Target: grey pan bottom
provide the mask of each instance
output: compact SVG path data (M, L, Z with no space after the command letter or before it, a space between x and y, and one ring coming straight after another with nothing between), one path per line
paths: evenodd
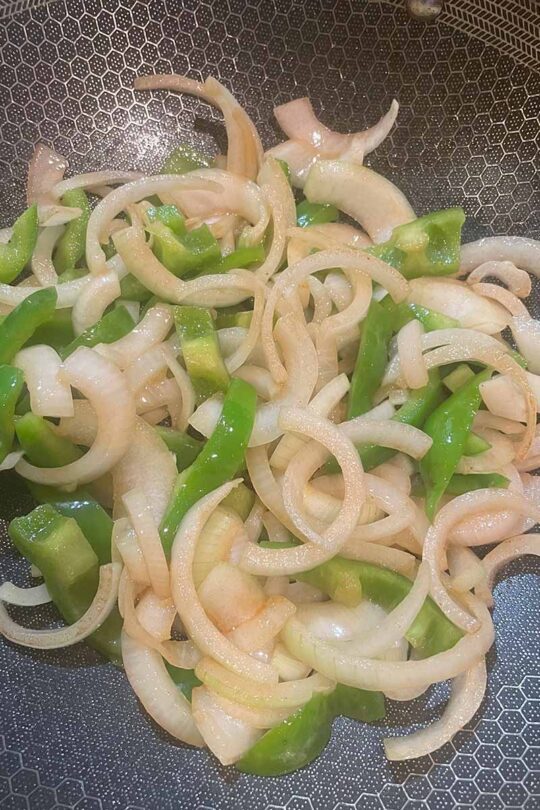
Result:
M515 26L534 32L539 17L533 0L501 4L493 0L455 0L445 18L429 28L410 22L396 4L333 2L273 3L82 0L31 3L24 0L0 8L0 194L2 227L22 208L26 165L34 144L43 138L69 157L73 171L109 166L153 170L174 142L184 139L211 151L214 135L224 145L217 117L195 99L136 95L130 90L136 73L171 69L197 76L210 73L227 82L253 115L267 144L276 138L271 116L272 105L308 93L326 122L344 130L371 124L395 95L402 104L399 127L369 163L404 189L419 213L450 204L463 204L468 212L467 237L499 232L540 236L540 198L538 181L540 77L534 69L534 47L527 46L527 64L507 55L527 39ZM220 768L208 754L176 745L144 716L122 674L83 648L59 654L37 654L0 643L0 809L74 808L81 810L196 810L318 810L426 808L430 810L540 808L540 599L538 562L529 558L509 567L496 590L497 641L489 657L489 691L478 717L448 745L431 757L394 766L384 760L380 738L440 716L448 690L441 685L410 705L391 704L385 725L369 727L341 720L335 723L332 741L319 761L295 775L265 781ZM3 474L0 514L6 520L32 507L22 488ZM0 576L25 578L21 568L2 534ZM466 34L466 13L476 11L474 38ZM506 19L509 35L506 56L486 41L503 47ZM489 20L499 20L488 36Z

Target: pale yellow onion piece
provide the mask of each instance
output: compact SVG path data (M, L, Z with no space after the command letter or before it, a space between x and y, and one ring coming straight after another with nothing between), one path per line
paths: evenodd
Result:
M277 675L269 665L259 662L247 654L240 652L215 626L208 618L201 604L194 586L192 569L196 545L202 528L214 510L239 481L238 480L226 484L199 500L188 512L182 521L175 538L171 555L171 586L173 598L182 622L191 638L203 654L210 655L243 678L250 678L269 686L277 680Z
M473 424L473 431L486 427L501 431L503 433L510 435L518 435L524 432L524 425L516 421L514 417L510 418L506 418L495 415L488 411L480 410L476 415Z
M190 704L170 677L160 654L155 650L149 648L131 638L127 633L123 631L121 639L123 664L126 675L130 684L141 703L153 720L175 738L193 746L203 746L203 740L193 719Z
M62 362L58 354L50 345L36 345L20 350L13 359L13 365L22 370L30 398L30 404L32 412L37 415L56 418L73 416L74 412L73 399L71 389L64 379L62 373Z
M478 619L474 618L452 598L442 581L441 572L441 560L446 548L450 531L459 521L469 516L500 509L508 508L540 520L540 508L521 496L508 490L496 489L482 489L456 497L439 511L432 526L428 529L423 548L423 560L428 564L431 576L431 596L448 618L461 628L469 633L478 630Z
M244 572L234 565L223 561L215 564L197 589L197 597L207 616L222 633L228 633L236 627L251 619L260 611L264 604L264 593L262 587L257 579Z
M280 683L263 683L241 677L235 672L230 671L219 663L209 658L204 658L196 665L196 675L206 686L225 698L253 708L265 708L282 709L296 707L302 705L316 693L327 693L333 689L336 684L319 674L312 675L308 678Z
M527 308L517 296L508 290L495 284L485 283L475 283L471 285L471 289L477 294L495 301L507 310L513 316L530 317Z
M313 303L313 314L310 324L319 326L331 315L333 303L329 293L327 289L321 281L314 276L310 276L307 281Z
M219 702L218 697L204 686L200 686L193 689L191 697L191 707L194 721L206 744L222 765L230 765L239 760L257 741L262 735L262 731L246 720L233 715L228 712L226 707Z
M77 299L92 277L88 275L78 279L55 286L57 293L56 309L64 309L73 307ZM43 288L42 286L14 286L7 284L0 284L0 304L11 307L15 307L28 297Z
M287 296L294 292L298 285L313 273L337 267L353 273L363 273L386 288L394 300L399 302L407 296L408 284L401 274L377 258L366 253L345 248L339 250L321 251L307 257L295 265L290 266L279 275L268 297L261 326L261 334L263 346L269 369L278 382L283 382L286 378L286 373L278 354L273 337L273 318L279 299Z
M290 655L290 654L282 643L278 642L275 646L272 656L271 663L278 672L281 681L288 681L299 680L305 678L310 674L311 668Z
M283 628L288 620L296 611L296 607L291 601L280 595L276 595L269 598L255 615L233 629L229 634L229 638L239 649L250 653L272 644Z
M171 637L171 630L172 624L176 615L176 608L170 598L159 598L152 590L148 590L142 596L136 608L137 617L140 623L145 630L161 642L168 641Z
M19 645L36 649L56 649L71 646L86 638L92 633L104 622L116 603L119 579L121 572L121 565L112 563L100 566L98 588L91 604L80 619L68 626L50 630L38 630L24 627L18 624L10 617L0 600L0 634L10 641Z
M181 396L181 409L179 421L177 426L179 430L185 431L188 425L189 419L195 409L196 397L192 382L186 371L178 362L173 352L168 344L164 343L159 347L167 365L173 376L178 386Z
M490 413L497 417L518 422L527 422L527 416L525 399L521 390L516 384L513 379L506 375L499 375L480 385L480 392L483 400ZM540 411L540 377L525 372L530 387L534 395L536 411Z
M326 276L324 283L325 287L327 288L335 306L340 311L350 304L352 297L352 291L349 283L342 273L335 271L329 271Z
M45 206L54 202L52 190L57 182L61 181L68 166L67 160L43 143L38 143L35 148L29 164L27 181L26 198L28 205L36 203Z
M222 84L212 77L201 83L177 74L155 74L155 75L136 77L133 87L138 90L146 90L161 89L194 95L219 108L222 112L227 133L228 143L227 166L229 171L245 175L254 179L257 174L258 166L262 159L263 150L255 127L247 114L232 95Z
M34 606L46 604L52 601L51 597L45 584L38 585L28 588L23 588L18 586L11 582L7 581L0 584L0 602L4 602L12 605L21 606Z
M490 261L508 261L513 263L518 267L538 277L540 276L540 241L518 236L497 236L493 237L486 237L471 243L466 244L461 246L460 274L468 273L483 263Z
M383 742L386 756L391 761L402 761L427 756L451 740L457 732L463 728L474 716L479 709L486 691L487 677L485 659L483 658L461 674L457 676L452 685L451 697L441 718L430 726L412 734L401 737L385 738Z
M279 542L284 543L288 542L290 538L288 530L286 528L273 513L267 510L262 514L262 522L268 536L275 542Z
M254 271L257 277L266 283L280 267L285 256L287 243L287 230L295 224L296 218L295 200L290 186L281 167L273 157L267 156L257 177L257 181L271 213L272 229L272 240L265 259L259 268Z
M417 561L413 554L399 549L380 545L375 542L367 542L352 538L340 550L340 555L348 559L366 562L389 569L408 577L414 576L417 568Z
M401 370L406 386L410 389L418 389L427 385L428 381L428 375L422 353L422 337L424 330L422 326L418 320L414 319L401 328L397 336L397 348Z
M138 585L150 585L150 580L148 570L143 554L138 542L136 533L128 519L123 517L114 520L111 542L112 547L116 549L120 559L129 573L131 580Z
M332 204L357 221L376 244L388 240L394 228L416 219L415 215L409 203L401 191L387 179L368 168L344 161L318 160L311 169L304 187L305 196L311 202Z
M524 316L520 315L513 318L510 324L511 330L518 349L527 361L529 370L536 374L540 374L540 321L531 318L527 315Z
M219 192L220 187L213 182L198 177L193 177L193 172L185 175L163 175L144 177L121 186L113 191L100 201L91 214L88 222L86 240L86 259L89 270L94 276L106 272L106 258L101 245L103 234L108 227L110 222L114 219L130 205L153 195L172 190L188 189L192 191L213 189Z
M250 707L234 702L215 693L205 687L198 687L193 691L203 690L208 692L222 709L226 712L229 717L242 721L255 729L269 729L282 722L292 713L293 709L279 709L257 708ZM304 665L301 666L305 669Z
M479 435L491 444L491 447L479 454L471 456L462 456L456 468L456 473L461 474L488 473L497 472L505 466L512 463L515 457L515 447L513 442L506 436L497 431L486 428L478 431Z
M303 142L292 140L288 140L269 149L265 154L278 160L282 160L287 163L290 173L292 186L303 189L310 170L318 158L318 153L314 148Z
M171 307L161 304L157 304L149 309L139 323L126 335L116 341L106 344L100 344L97 348L99 352L113 361L120 368L124 369L137 361L139 357L152 348L165 340L173 325L173 318Z
M321 640L300 621L295 617L289 620L281 636L288 650L300 660L317 668L319 673L346 685L369 690L391 691L412 688L424 688L427 683L436 683L455 677L468 669L484 656L494 641L494 628L489 612L480 601L468 595L467 604L475 614L480 628L475 633L466 635L452 648L424 659L403 661L384 661L361 657L343 644Z
M275 382L268 370L259 366L245 363L233 373L233 376L244 380L252 385L255 389L258 397L267 402L271 400L279 394L279 387Z
M373 474L386 480L400 490L406 495L410 495L411 487L411 476L413 472L407 467L395 462L393 458L379 465L372 470ZM401 455L397 458L409 460L406 456Z
M326 549L332 548L336 551L346 542L358 520L362 505L366 497L362 466L356 449L348 437L344 436L341 430L323 417L318 416L308 409L292 408L283 408L279 418L279 425L285 430L292 431L315 440L294 456L285 472L283 483L283 500L286 511L297 529L307 538ZM330 454L336 458L341 468L344 481L344 497L339 513L322 535L311 527L303 509L303 488L311 476Z
M362 415L340 424L339 429L356 445L371 443L394 449L416 459L422 458L428 451L433 443L431 437L416 427L391 420L378 420Z
M487 277L493 277L497 278L506 285L513 294L521 298L527 297L531 291L531 280L528 273L520 269L510 261L487 261L474 269L467 277L466 282L472 285L482 282Z
M148 385L143 389L139 393L135 400L136 404L137 413L140 414L165 406L177 405L181 408L181 398L177 383L173 378L165 378Z
M509 324L509 316L506 310L497 303L477 294L469 285L456 279L423 277L410 280L408 301L441 313L458 321L463 328L478 330L486 334L495 334L503 330Z
M485 580L485 570L483 563L470 548L462 546L450 546L447 550L447 557L452 591L459 593L469 591L476 587Z
M117 274L113 272L109 272L100 275L92 279L84 288L74 304L72 312L72 320L74 333L77 337L101 318L106 310L121 294L120 283Z
M265 508L261 501L256 497L255 502L244 524L244 528L247 538L250 543L257 543L263 528L262 518Z
M13 451L10 453L8 453L0 464L0 471L3 471L13 469L23 456L25 452L21 451Z
M518 470L521 472L526 472L534 470L540 466L540 425L538 425L535 431L535 435L533 441L525 458L516 465Z
M135 409L133 399L123 376L116 366L93 350L86 347L80 347L65 360L63 368L67 382L89 400L95 411L98 423L96 439L86 454L79 459L64 466L53 468L41 468L28 464L24 459L19 462L16 469L22 476L32 481L53 486L78 485L94 480L110 470L124 455L131 441L135 422Z
M326 601L320 604L303 605L299 607L295 617L311 632L319 639L327 641L348 641L369 636L387 618L387 613L379 606L365 599L353 608L331 601Z
M81 399L75 399L73 402L73 416L61 418L58 424L52 427L56 433L71 440L75 444L90 447L95 440L97 434L98 422L96 414L92 406L89 401Z
M248 330L242 327L229 327L217 330L217 334L220 350L224 358L229 357L232 353L238 349L247 336ZM266 360L259 341L254 347L248 359L250 362L266 368Z
M160 343L148 349L136 359L126 367L124 373L129 386L133 393L136 394L154 379L162 376L167 368L167 363L163 349L168 344Z
M209 517L200 534L195 550L193 562L193 578L194 584L197 590L206 577L217 564L229 560L232 548L237 537L243 530L243 524L238 514L220 505Z
M144 491L135 487L123 495L122 499L129 519L137 536L137 541L143 555L150 580L151 585L157 596L164 599L170 596L169 571L158 529Z
M493 605L493 596L492 591L498 571L506 564L522 556L531 555L540 556L540 534L523 534L504 541L485 556L482 561L485 573L485 580L476 586L475 593L489 607Z
M52 255L57 242L64 230L62 226L43 228L38 235L31 261L31 269L34 276L42 286L53 286L58 283L58 276L52 260Z
M143 176L141 172L132 171L105 170L93 172L82 173L56 183L52 189L53 198L59 199L67 192L75 189L86 188L93 189L97 186L106 186L129 183L133 181L141 179Z
M320 416L329 417L336 406L343 398L350 388L349 380L345 374L340 374L331 381L318 392L306 407L315 414ZM290 432L282 438L270 458L270 464L277 470L283 471L297 451L306 444L306 440L301 436Z
M129 444L126 453L113 470L113 487L115 510L115 517L125 514L121 507L122 496L132 489L137 488L144 492L150 506L155 522L159 525L167 507L173 487L177 477L176 461L173 453L171 453L157 432L140 418L136 418L134 427L131 432Z

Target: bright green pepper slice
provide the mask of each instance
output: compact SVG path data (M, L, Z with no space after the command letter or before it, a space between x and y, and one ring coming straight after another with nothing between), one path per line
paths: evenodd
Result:
M12 449L15 432L14 419L16 406L24 384L24 375L20 369L7 365L0 365L0 464Z
M252 265L263 261L265 257L265 250L263 245L248 246L240 247L223 257L214 264L204 268L197 276L225 273L232 269L242 268L246 268Z
M57 296L55 288L44 288L33 293L26 298L11 311L0 324L0 364L10 363L15 355L28 341L33 335L37 328L49 320L55 311Z
M120 282L121 295L123 299L145 303L152 297L151 291L146 288L136 277L131 274L128 274L122 278Z
M69 207L81 208L81 214L66 224L64 231L57 243L53 258L54 265L59 274L77 266L85 255L86 233L91 210L87 195L83 189L72 189L64 194L62 198L62 204Z
M395 228L387 242L368 248L368 252L373 254L401 272L408 279L424 276L442 276L454 274L459 268L461 241L461 229L465 219L464 211L460 208L452 208L431 213Z
M235 327L240 327L248 329L251 323L253 312L251 311L240 311L242 312L230 313L218 313L215 321L216 329Z
M164 266L176 276L182 276L189 272L202 269L206 266L210 266L222 259L219 244L207 226L203 225L182 235L178 236L168 227L157 219L148 223L147 228L148 232L153 235L153 251L155 255Z
M203 684L197 677L193 669L184 669L176 667L164 660L164 662L170 676L174 682L179 688L182 693L190 703L193 689Z
M230 378L221 354L212 316L209 310L201 307L189 306L176 306L174 312L176 329L180 342L184 362L199 400L202 401L218 391L226 391L228 387Z
M124 306L119 305L106 314L96 323L88 328L66 346L59 351L62 359L66 358L80 346L93 347L101 343L111 343L123 337L131 331L135 325L135 323L131 315Z
M9 535L18 551L40 569L53 601L65 620L70 624L79 619L89 607L97 590L99 578L99 563L96 554L74 519L63 516L48 503L37 507L28 515L14 519L9 526ZM116 664L121 664L120 634L122 621L116 607L101 626L87 639L90 644Z
M199 454L205 443L192 437L187 433L176 430L172 428L158 425L154 428L167 446L176 456L176 465L179 472L181 472L192 464Z
M464 452L466 442L481 401L479 387L481 383L489 379L492 373L489 368L475 376L434 410L424 423L423 431L432 438L433 442L429 450L420 463L420 470L426 489L425 509L429 519L433 520L440 500Z
M183 236L186 232L185 220L175 205L163 205L149 208L146 212L146 216L150 222L159 222L168 227L172 232L178 236Z
M32 205L16 220L13 226L11 238L6 244L0 244L0 282L9 284L20 274L31 259L36 244L38 233L38 220L37 205Z
M388 295L382 302L382 306L391 310L393 317L393 329L395 333L412 320L416 318L424 327L426 331L432 331L444 329L457 328L461 327L459 321L440 313L414 303L401 302L396 305Z
M58 351L72 341L75 336L73 330L71 309L66 308L55 310L50 319L37 328L30 339L26 342L25 346L29 346L45 344L51 346Z
M307 227L335 221L339 218L339 211L334 205L314 203L304 199L296 206L297 224L300 227Z
M464 455L471 456L477 455L491 448L491 444L486 440L480 436L472 432L470 432L465 441L464 450Z
M165 160L160 170L160 174L183 174L195 170L203 168L208 168L214 165L214 161L197 150L187 144L181 144L173 149Z
M202 450L191 466L179 475L160 529L161 538L165 552L169 557L176 532L187 511L202 497L233 478L244 460L244 454L253 428L257 397L253 387L241 379L233 378L225 397L221 414L215 429Z
M83 456L83 451L68 439L57 434L50 423L42 417L29 412L15 420L15 428L16 435L28 461L32 464L39 467L56 467L68 464Z
M352 375L348 401L347 419L351 419L368 411L373 407L373 398L382 381L388 360L388 347L393 331L393 320L391 314L376 301L372 300L368 312L362 324L361 339L354 370Z
M498 487L503 488L507 488L510 482L508 478L498 473L491 473L481 474L472 473L470 474L454 474L451 478L446 489L446 493L455 496L480 489ZM417 477L413 482L411 494L420 497L425 497L425 488L421 478Z

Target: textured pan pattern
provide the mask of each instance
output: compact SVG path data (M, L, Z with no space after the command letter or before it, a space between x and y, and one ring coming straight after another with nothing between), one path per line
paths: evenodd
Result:
M396 181L410 197L419 213L447 204L464 203L469 217L467 237L503 231L540 236L539 138L540 77L524 50L518 62L510 56L522 34L508 41L506 28L497 25L495 38L479 38L480 15L468 20L458 11L499 13L501 5L493 0L451 1L441 22L429 28L409 22L397 3L335 2L276 3L83 0L17 1L0 7L0 227L10 222L23 204L24 177L34 143L43 138L69 157L73 170L111 166L152 170L176 141L184 139L212 151L214 135L223 144L217 116L195 99L134 94L131 85L137 73L173 69L199 78L211 72L227 83L254 117L268 145L276 138L271 115L272 105L304 93L311 96L323 119L337 128L357 128L373 121L396 95L402 105L399 127L370 163ZM487 699L476 721L436 755L401 766L384 762L380 742L383 730L338 720L330 746L318 762L298 774L278 780L255 779L219 768L207 754L176 746L143 716L122 674L102 664L88 651L36 654L0 643L0 809L155 810L393 810L473 808L481 810L540 807L540 680L538 676L540 595L537 563L513 564L496 590L497 642L489 657L490 676ZM413 705L392 704L387 724L395 733L415 722L426 723L441 712L448 691L441 686ZM7 519L32 507L21 486L3 479L0 517ZM526 27L534 18L535 0L507 0L508 21ZM25 578L1 531L0 576Z

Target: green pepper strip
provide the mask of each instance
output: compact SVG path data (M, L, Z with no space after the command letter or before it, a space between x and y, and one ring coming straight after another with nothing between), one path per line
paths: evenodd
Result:
M78 459L83 455L83 451L68 439L57 434L50 422L43 418L29 412L15 420L15 432L27 459L33 465L46 468L62 466Z
M351 419L368 411L373 407L373 398L382 381L388 360L388 346L393 332L393 321L389 312L376 301L372 301L366 317L363 322L360 344L354 369L351 380L351 387L349 392L347 418Z
M9 535L18 551L40 569L53 601L65 620L70 624L79 619L89 607L97 590L99 578L99 561L93 549L74 519L63 516L48 503L37 507L28 515L14 519L9 526ZM90 644L116 664L121 664L120 636L122 621L118 612L115 608L105 621L87 640Z
M15 431L14 421L15 409L24 384L24 376L21 370L8 365L0 365L0 463L3 462L12 447Z
M328 204L311 203L307 200L303 200L296 206L297 224L300 227L307 227L330 222L334 222L338 219L339 211L334 205Z
M27 482L28 487L32 495L39 504L51 504L57 512L66 517L74 519L97 555L100 565L111 562L111 541L113 522L109 515L93 497L83 490L78 490L68 493L56 488Z
M0 325L0 364L10 363L15 355L27 342L32 336L38 327L49 320L52 316L55 310L57 295L54 288L44 288L28 296L7 315Z
M256 406L256 393L252 386L240 379L233 377L225 397L221 414L216 427L201 452L190 467L179 475L160 529L162 542L167 556L170 554L175 535L182 520L188 510L202 497L233 478L243 461L246 448L253 428Z
M72 189L64 194L62 198L62 204L69 207L80 208L81 214L76 218L68 222L62 235L57 242L53 257L53 262L58 273L62 273L71 268L76 267L85 254L86 232L91 210L87 195L83 189Z
M165 160L160 171L161 174L183 174L201 168L208 168L214 166L214 161L197 150L187 144L182 144L173 149Z
M93 347L101 343L111 343L123 337L131 331L135 325L135 323L131 315L124 306L119 305L106 314L96 323L83 332L66 346L59 351L62 359L66 358L74 351L81 346Z
M20 274L31 259L36 244L38 233L38 222L37 205L32 205L17 219L13 226L12 236L7 244L0 244L0 283L10 283Z
M71 309L65 308L55 310L50 319L38 327L30 339L26 342L25 346L39 345L44 344L51 346L58 351L63 347L70 343L75 337L73 330Z
M378 692L370 692L338 684L334 691L326 695L316 694L302 707L281 723L268 731L243 756L236 766L241 772L264 776L280 776L298 770L313 761L324 749L330 739L333 720L340 715L368 723L382 719L385 715L384 695Z
M425 509L428 516L432 521L440 500L464 452L465 444L481 401L479 387L481 383L489 379L492 373L489 368L478 374L436 408L426 421L423 427L424 432L432 438L433 444L420 463L420 470L426 489Z
M120 282L121 295L125 300L136 301L140 303L144 303L152 297L152 293L134 276L132 274L128 274L122 278Z
M153 222L157 221L168 227L172 232L178 236L183 236L186 232L185 219L175 205L161 205L149 208L145 213L149 221Z
M404 302L397 304L393 302L390 296L386 296L381 303L382 306L392 312L393 326L394 333L398 331L413 319L417 319L424 327L426 331L433 331L441 329L457 328L461 327L459 321L443 314L417 304Z
M409 279L425 276L442 276L452 274L458 270L461 244L461 229L465 219L464 211L460 208L451 208L426 215L394 229L391 238L385 243L370 247L366 250L391 265Z
M446 489L446 493L454 496L463 494L480 489L497 487L506 488L509 486L509 479L502 475L497 473L490 473L480 474L453 474ZM420 497L425 497L425 488L421 478L417 477L413 482L411 494Z
M197 687L203 684L197 677L193 669L184 669L176 667L166 661L164 661L166 668L168 671L171 678L186 698L191 702L192 690Z
M166 268L175 275L180 277L189 272L202 269L207 266L211 266L221 259L221 253L219 244L207 226L203 225L180 236L176 235L172 230L157 219L148 222L147 231L154 236L152 249L155 255Z
M217 262L206 267L196 275L200 276L225 273L232 269L245 268L257 263L262 262L265 258L265 250L263 244L259 245L240 247L223 257Z
M189 434L167 427L157 425L155 429L167 446L176 456L176 465L179 472L181 472L193 463L201 451L204 445L203 442L190 436Z
M236 327L240 327L248 329L251 323L253 312L251 311L241 311L243 312L217 314L215 325L218 330L223 328Z
M179 338L184 361L195 390L198 396L199 401L203 401L218 391L226 391L228 387L230 378L222 358L213 321L210 310L201 307L189 306L177 306L174 311L176 330Z
M221 502L221 506L226 507L237 513L244 522L247 518L255 502L255 493L244 484L240 483Z
M471 456L477 455L491 448L491 444L480 436L470 431L465 441L464 450L464 455Z

